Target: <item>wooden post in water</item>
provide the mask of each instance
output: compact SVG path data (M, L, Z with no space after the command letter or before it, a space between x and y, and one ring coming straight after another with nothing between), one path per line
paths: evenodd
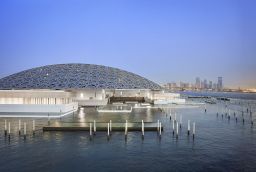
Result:
M141 122L142 125L142 129L141 127L142 131L142 139L144 139L144 123L142 119L142 124Z
M128 127L128 123L126 119L125 128L125 140L127 140Z
M182 126L182 115L180 115L180 129Z
M110 120L109 124L110 132L110 136L112 133L112 120Z
M172 122L173 134L174 136L175 130L175 123L173 119Z
M172 119L172 115L170 110L170 121Z
M96 121L94 119L94 135L96 135Z
M161 123L160 121L160 125L159 136L160 140L161 139L161 135L162 129Z
M176 125L177 123L176 128L176 137L178 140L179 129L179 125L177 121Z
M92 138L92 124L90 122L90 133L89 131L90 137L90 141Z
M195 137L195 121L193 124L193 141Z
M35 119L34 121L33 119L32 124L33 135L35 135Z
M175 111L175 119L174 120L176 124L176 118L177 116Z
M190 135L190 120L188 120L188 135Z
M205 103L205 114L207 112L206 105Z
M8 124L8 137L10 141L10 131L11 133L10 128L10 121Z
M6 137L7 135L7 121L5 119L5 128L4 133Z
M26 138L26 123L24 121L24 141Z
M107 130L107 137L109 141L110 131L110 123L108 123Z
M21 121L20 119L18 125L19 135L21 135Z
M250 107L250 116L252 116L251 104Z
M157 132L159 135L159 128L160 124L158 119L157 124Z

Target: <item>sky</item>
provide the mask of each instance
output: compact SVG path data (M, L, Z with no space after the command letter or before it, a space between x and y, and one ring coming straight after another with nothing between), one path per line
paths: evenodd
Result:
M223 77L224 86L229 87L256 88L256 0L250 0L130 0L21 0L0 0L0 78L20 71L44 65L66 63L79 63L96 64L120 68L140 75L160 84L175 81L195 82L195 78L198 77L216 82L219 75Z

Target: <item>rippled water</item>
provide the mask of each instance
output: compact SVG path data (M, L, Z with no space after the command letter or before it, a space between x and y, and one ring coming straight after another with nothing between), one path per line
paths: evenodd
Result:
M138 122L142 120L147 121L155 121L159 120L163 121L164 131L160 140L156 132L145 132L145 137L142 141L140 132L129 132L127 141L125 141L123 132L113 132L109 142L107 139L106 132L97 132L91 141L88 132L43 132L40 130L43 125L47 125L47 120L43 119L36 119L37 131L34 137L31 133L32 123L30 118L25 118L28 123L29 135L26 140L18 136L17 118L5 118L12 123L12 133L10 142L3 134L4 121L1 117L0 126L1 131L0 144L0 171L108 171L256 171L256 126L251 126L251 118L248 113L244 113L245 123L242 123L242 116L241 109L247 109L237 105L227 106L236 109L236 113L238 117L238 121L236 124L232 109L230 122L226 117L216 116L217 111L224 107L223 102L217 105L207 105L207 113L204 113L204 106L191 108L174 108L177 106L172 106L172 113L177 112L177 120L182 114L183 122L182 128L178 140L172 134L172 125L168 116L157 109L134 109L132 114L99 114L92 108L85 108L74 115L70 115L60 120L68 122L72 121L81 122L86 122L94 120L103 122L111 120L114 122L134 121ZM187 120L191 120L191 122L196 122L196 134L194 141L191 136L187 136ZM253 113L253 119L255 119L255 104L251 104ZM52 123L59 122L59 118L51 121Z
M205 91L196 91L198 92L190 91L184 91L179 93L186 95L201 96L205 96L220 97L224 97L236 99L241 99L252 100L256 100L256 93L251 93L235 92L221 92Z

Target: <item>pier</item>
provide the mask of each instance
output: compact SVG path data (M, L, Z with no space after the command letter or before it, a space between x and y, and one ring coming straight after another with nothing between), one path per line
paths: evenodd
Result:
M60 122L51 124L43 127L43 131L90 131L90 123L93 123L93 121L89 121L91 122ZM142 129L142 125L141 121L139 122L128 122L127 127L129 132L134 131L141 131ZM157 122L143 122L143 125L144 131L158 131L158 127ZM118 122L112 122L111 125L111 131L125 131L125 122L122 123ZM96 122L97 131L104 131L104 132L108 130L108 122ZM163 127L161 127L161 131L163 131Z

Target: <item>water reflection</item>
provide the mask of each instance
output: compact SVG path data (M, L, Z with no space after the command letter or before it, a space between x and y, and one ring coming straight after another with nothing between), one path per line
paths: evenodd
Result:
M88 171L116 171L128 171L137 170L158 171L162 169L171 170L198 171L211 166L213 171L234 171L239 170L254 171L255 167L256 144L255 140L256 136L255 127L252 127L250 123L251 118L255 120L256 114L255 102L250 104L252 112L252 116L247 112L248 102L243 102L239 103L231 101L227 103L227 107L232 115L234 111L238 120L237 124L233 115L229 121L224 112L230 112L220 109L225 108L225 103L221 102L211 105L207 105L207 113L204 112L204 105L198 108L181 108L174 105L165 108L165 112L161 112L158 108L134 108L132 113L98 113L96 108L82 108L76 113L65 117L61 119L51 119L51 124L59 125L64 122L67 125L74 122L85 126L84 122L93 122L95 119L99 124L110 120L114 123L121 122L117 125L122 125L126 120L140 124L141 120L149 122L160 120L165 128L162 134L162 139L160 140L156 132L145 132L144 140L141 139L141 132L128 132L127 141L124 138L124 132L112 132L109 142L107 140L107 132L97 132L90 141L89 132L45 132L34 137L31 134L33 118L21 119L22 123L27 121L29 133L26 142L23 137L18 135L18 118L5 118L7 121L12 123L12 136L10 142L3 135L4 123L4 119L0 119L0 127L2 134L0 138L0 150L1 154L0 163L0 171L17 171L18 168L24 171L37 171L36 167L40 166L43 171L70 171L84 168ZM172 124L167 114L177 112L177 121L182 114L183 124L177 140L172 134ZM191 135L187 136L187 123L188 119L192 122L196 122L196 134L194 141ZM39 131L42 126L47 125L47 119L36 118L36 126ZM219 110L220 116L215 115ZM245 120L244 125L242 121L243 116ZM226 164L219 164L221 160ZM225 115L221 119L221 113Z

